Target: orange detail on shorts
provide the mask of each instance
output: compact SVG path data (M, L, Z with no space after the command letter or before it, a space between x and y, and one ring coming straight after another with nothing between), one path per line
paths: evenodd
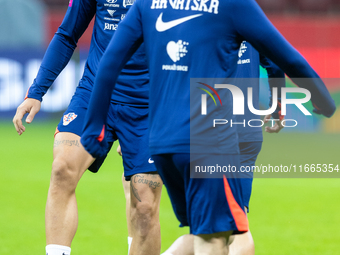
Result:
M231 212L235 221L236 226L238 230L239 231L244 232L242 231L246 232L250 229L249 228L248 220L245 213L236 201L233 195L230 187L226 177L224 176L223 175L225 192L228 204Z
M58 129L58 128L57 126L54 134L54 138L56 134L60 132Z
M104 125L102 130L101 133L97 138L98 141L101 142L103 141L105 133L105 125Z

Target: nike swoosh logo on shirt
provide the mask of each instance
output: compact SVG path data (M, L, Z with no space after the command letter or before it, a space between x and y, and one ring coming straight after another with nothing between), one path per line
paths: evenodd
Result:
M187 21L200 16L204 14L200 14L192 15L174 20L167 22L163 22L162 19L163 13L161 13L158 18L156 22L156 29L158 32L162 32L172 28Z

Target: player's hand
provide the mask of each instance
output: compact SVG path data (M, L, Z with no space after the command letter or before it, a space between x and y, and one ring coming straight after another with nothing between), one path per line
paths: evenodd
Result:
M28 115L26 118L26 123L30 124L33 120L35 116L39 111L41 107L41 102L36 99L28 98L19 106L18 107L16 113L13 119L13 122L16 130L19 135L21 135L25 130L25 128L22 123L22 120L25 114L28 113Z
M281 122L282 121L276 120L274 125L270 126L266 126L265 129L266 132L271 133L279 133L282 128L284 128L284 127ZM269 121L272 117L272 115L271 114L264 116L264 123L268 123Z
M98 136L94 136L92 135L88 136L83 134L81 137L81 143L88 153L90 153L92 157L96 158L100 158L106 155L108 151L109 144L107 143L106 139L104 139L100 142L98 139Z
M120 143L117 148L117 152L121 157L122 155L122 153Z

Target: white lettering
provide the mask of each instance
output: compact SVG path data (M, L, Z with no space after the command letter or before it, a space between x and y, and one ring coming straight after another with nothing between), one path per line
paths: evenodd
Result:
M113 24L105 23L104 31L105 30L117 30L118 26L118 24Z
M301 88L282 88L282 109L282 115L286 115L286 105L289 104L295 104L300 110L302 112L307 116L312 115L302 104L308 102L311 98L311 93L307 89ZM287 99L287 93L301 93L305 94L305 98L297 99Z
M167 3L169 2L172 8L176 10L184 10L182 9L188 10L190 9L194 11L208 12L211 13L218 14L219 0L152 0L151 9L166 9L167 7Z
M162 70L166 70L181 71L186 71L184 72L188 71L188 66L183 66L174 64L172 65L164 65L162 66Z

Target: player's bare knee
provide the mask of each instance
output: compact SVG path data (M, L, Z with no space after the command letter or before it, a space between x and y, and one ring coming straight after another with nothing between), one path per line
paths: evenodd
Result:
M52 166L51 183L51 188L55 188L58 189L60 188L66 191L74 191L77 185L78 179L78 174L76 170L72 168L68 162L64 160L56 158L53 162Z
M152 174L137 174L132 177L130 182L131 204L130 212L131 216L131 220L137 231L140 236L146 236L151 229L156 226L158 220L159 208L159 204L161 192L162 182L158 175Z
M155 218L157 215L157 210L159 209L156 209L152 202L147 201L144 201L137 203L135 207L131 209L131 219L134 224L138 234L142 237L147 236L151 228L158 222Z
M148 201L140 201L142 202L138 202L134 208L134 215L137 220L141 220L145 221L151 219L154 213L154 207L152 202Z

